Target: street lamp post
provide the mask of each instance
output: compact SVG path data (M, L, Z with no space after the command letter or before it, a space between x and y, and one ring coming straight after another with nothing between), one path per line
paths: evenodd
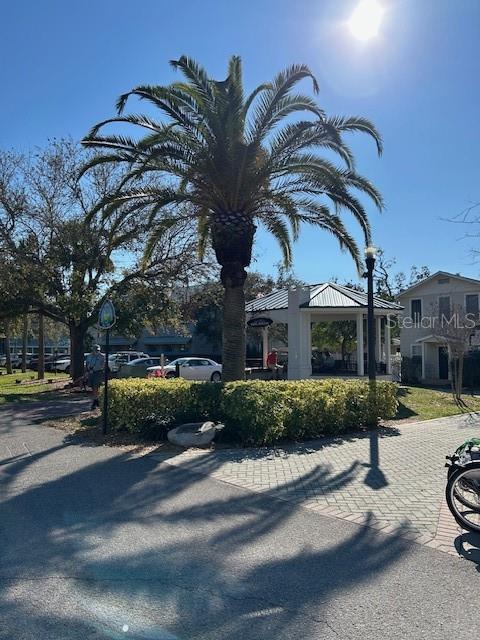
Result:
M377 252L376 248L372 246L368 246L365 251L367 271L365 275L367 279L367 319L368 341L368 376L370 381L376 381L376 371L375 348L376 341L375 332L374 306L373 295L373 275L375 263L375 259Z

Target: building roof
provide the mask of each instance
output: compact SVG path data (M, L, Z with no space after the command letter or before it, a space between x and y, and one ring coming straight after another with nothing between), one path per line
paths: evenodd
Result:
M191 336L171 335L157 335L147 336L143 338L143 342L147 345L182 345L186 344L191 340Z
M358 308L367 307L367 294L363 292L335 283L329 282L320 284L308 285L309 293L309 301L299 306L302 308L325 308L329 309L348 308ZM249 301L246 305L246 312L254 312L278 310L288 308L288 289L281 289L265 296ZM386 301L374 295L374 308L399 311L404 308L396 303Z
M446 338L445 338L441 336L429 335L420 338L415 341L415 343L420 343L425 342L425 343L429 342L434 343L442 343L446 342Z
M418 287L423 285L433 279L439 277L445 277L454 278L468 282L480 286L480 280L475 279L463 276L459 274L454 274L449 272L443 271L438 271L428 277L423 279L399 293L397 297L399 298L412 291Z

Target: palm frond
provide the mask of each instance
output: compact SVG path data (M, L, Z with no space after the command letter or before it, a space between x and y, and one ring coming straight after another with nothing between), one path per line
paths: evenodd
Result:
M265 212L259 217L262 223L265 227L274 237L277 241L283 254L283 263L285 267L290 267L292 264L292 252L291 241L287 226L283 220L278 216L276 212L271 213Z
M98 155L94 156L91 160L87 161L81 168L78 175L79 180L86 172L95 167L102 164L121 163L128 163L130 164L135 161L135 157L130 154L119 152L118 153L105 155Z
M164 239L167 233L179 223L178 219L174 216L165 216L155 225L150 233L146 243L144 253L142 257L141 264L142 268L146 268L150 261L156 248L157 248Z
M346 171L348 172L343 172L344 178L346 184L353 187L366 194L370 197L380 211L384 208L384 202L382 196L378 190L368 179L352 171Z
M269 145L269 151L272 159L276 161L288 158L294 153L301 151L306 152L311 148L326 148L331 150L340 156L345 163L348 169L353 170L355 162L354 157L349 147L345 144L340 135L333 127L326 127L323 122L299 121L299 122L287 125L275 133Z
M102 121L95 125L86 136L88 138L93 138L97 136L99 130L107 124L119 122L121 123L137 125L154 131L159 132L165 129L170 129L173 125L166 125L163 123L155 121L147 116L139 114L131 114L126 116L120 116Z
M338 116L330 117L325 121L336 129L340 131L351 131L355 132L358 131L367 134L373 138L376 144L378 155L382 155L383 151L383 142L380 134L373 123L366 118L355 116L342 117Z
M256 97L260 94L266 91L272 91L272 83L263 83L255 88L250 94L245 101L243 111L244 118L247 116L248 112Z
M197 62L187 56L183 55L177 60L171 60L170 64L172 68L180 70L187 79L197 90L204 100L209 101L212 99L212 90L210 81L206 72Z
M168 90L168 87L157 86L141 85L127 93L122 95L117 102L117 110L119 115L121 115L128 98L133 95L137 97L141 100L145 100L158 108L175 122L184 126L196 126L190 119L189 116L179 103L178 97Z
M93 138L87 137L82 139L82 145L86 146L115 149L131 152L132 154L136 154L139 152L137 141L131 138L124 136L117 136L97 136Z
M335 237L338 241L342 250L347 250L355 261L358 270L361 272L363 264L360 251L356 242L353 237L349 234L345 226L339 216L332 214L327 207L311 202L305 202L301 207L310 214L305 221L312 225L316 226L328 232Z
M277 100L271 98L268 91L260 96L256 104L253 114L253 118L246 137L248 141L253 141L259 144L274 127L283 119L297 112L309 112L321 120L325 115L323 111L312 98L298 94L296 95L286 95Z

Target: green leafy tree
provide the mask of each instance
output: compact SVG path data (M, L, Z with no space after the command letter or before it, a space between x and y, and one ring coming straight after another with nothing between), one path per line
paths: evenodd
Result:
M223 286L216 281L210 281L199 287L184 306L183 311L183 316L195 325L195 333L207 339L214 351L220 351L222 344L222 333L223 329L222 316ZM266 276L257 272L249 272L245 284L245 295L248 300L267 294L276 288L276 281L270 276ZM249 329L258 338L258 330Z
M145 244L149 231L148 219L140 217L126 205L117 209L114 215L105 215L105 209L96 205L121 184L123 177L119 167L101 165L79 179L80 171L91 155L71 140L55 140L28 160L12 158L11 154L0 154L6 168L4 179L6 197L0 199L0 241L10 282L0 284L0 290L7 293L0 305L17 313L27 309L66 326L70 337L72 361L71 374L75 379L83 373L85 340L89 327L96 324L100 307L107 297L119 298L128 291L141 290L147 282L161 282L164 289L184 278L187 270L193 271L197 262L185 257L196 256L190 230L186 225L163 229L163 235L147 260L143 259ZM0 198L2 194L2 174L0 170Z
M327 349L341 353L342 361L344 365L348 358L356 348L356 321L344 320L342 321L337 321L316 323L312 330L312 345L320 350Z
M145 217L152 229L147 255L153 249L165 226L172 226L186 217L197 222L199 248L202 253L210 242L222 271L220 275L223 288L223 369L225 381L244 378L245 338L245 283L257 226L264 226L279 242L286 266L292 262L291 240L297 238L302 222L331 233L351 255L360 269L360 251L340 216L340 210L348 211L361 226L366 244L372 238L365 208L355 192L363 192L381 209L383 201L374 186L356 172L354 158L343 137L345 132L360 131L374 138L379 154L382 149L381 139L372 123L363 117L328 117L313 98L296 92L296 85L305 78L311 80L314 93L318 92L317 81L306 65L294 65L281 72L269 83L261 84L248 95L244 94L241 59L236 55L230 59L226 80L215 81L193 59L183 56L170 64L184 75L184 80L165 86L141 85L120 96L117 104L118 116L97 124L83 141L85 145L107 151L87 165L86 169L106 163L120 163L129 167L121 188L102 204L104 216L113 215L118 206L149 210ZM161 118L157 120L147 115L123 115L126 104L132 95L158 108ZM136 125L146 133L137 140L124 135L101 135L99 130L111 123ZM170 184L161 186L138 186L138 178L146 176L170 177ZM322 155L322 151L333 152L345 164L340 168Z

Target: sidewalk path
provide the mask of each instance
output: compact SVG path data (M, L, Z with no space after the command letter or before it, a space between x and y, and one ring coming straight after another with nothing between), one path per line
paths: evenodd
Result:
M480 436L480 415L463 415L418 423L409 423L399 427L341 439L327 439L299 445L275 448L204 451L198 450L185 451L169 460L170 464L182 465L196 458L196 469L213 477L250 490L269 493L320 513L358 523L368 522L373 527L386 533L398 530L401 525L405 536L443 551L454 553L453 541L461 531L443 504L446 478L445 456L452 453L467 437ZM158 460L163 460L163 454L155 454Z
M387 535L368 526L342 521L298 506L294 501L277 499L277 480L268 491L259 473L249 473L252 484L263 483L264 492L253 492L210 477L204 472L261 464L264 475L268 461L244 451L245 462L227 460L228 452L187 458L184 454L160 462L151 456L137 457L120 450L83 444L39 423L46 415L65 414L83 406L64 402L58 405L9 406L0 410L0 640L14 640L338 640L365 638L372 640L448 640L454 631L456 640L470 640L480 606L478 583L479 554L470 553L469 562L405 540L402 527ZM339 490L359 482L368 470L362 467L365 443L353 441L345 446L359 448L355 467L338 456L335 465L320 458L323 451L288 454L291 472L302 492L316 479ZM388 463L382 445L402 438L392 437L380 441L380 464ZM393 485L393 472L385 466L386 479ZM342 450L331 445L323 452Z

